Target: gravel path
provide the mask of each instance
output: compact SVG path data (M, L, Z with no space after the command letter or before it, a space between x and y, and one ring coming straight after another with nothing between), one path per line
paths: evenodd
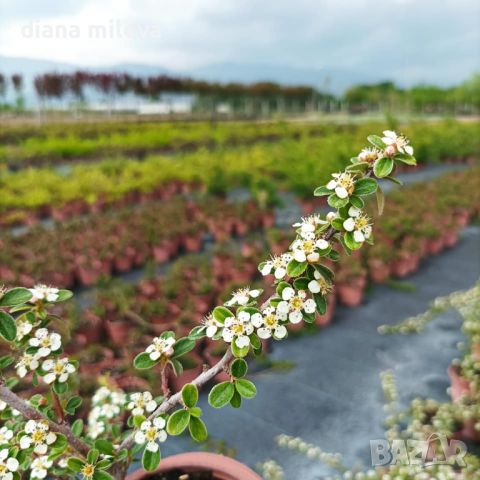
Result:
M456 345L461 339L459 315L451 311L445 313L422 334L413 336L380 336L376 328L383 323L395 324L408 316L424 312L435 297L472 286L480 275L480 226L465 229L458 247L422 263L421 271L407 279L417 287L412 293L384 286L375 286L363 306L354 309L337 308L334 323L321 333L275 344L272 359L293 361L296 365L292 370L280 372L268 371L253 375L259 394L237 411L229 407L216 411L209 407L204 394L200 402L211 436L223 440L237 451L237 458L251 466L272 457L285 468L287 480L309 480L325 478L330 470L321 464L312 462L301 455L276 447L274 437L280 433L298 436L319 446L327 451L341 453L350 467L357 463L369 464L369 440L383 437L383 399L379 376L386 368L394 370L402 400L405 404L415 396L447 399L446 389L449 385L446 369L457 353ZM164 455L198 448L187 438L170 439L163 448Z

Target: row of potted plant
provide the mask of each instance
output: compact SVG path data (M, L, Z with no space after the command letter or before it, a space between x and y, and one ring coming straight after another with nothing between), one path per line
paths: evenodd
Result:
M218 123L196 122L140 122L136 123L112 122L107 124L87 123L72 124L67 133L65 126L46 124L35 129L18 127L0 136L5 139L3 147L0 151L0 161L17 168L75 159L95 159L107 156L123 154L134 155L143 155L148 152L161 150L180 151L186 149L195 149L204 146L218 147L267 140L277 140L284 137L295 137L301 135L315 135L342 130L343 126L333 125L285 123L285 122L266 123L244 122Z
M153 196L160 196L174 188L202 188L218 194L224 194L235 186L249 189L256 198L274 202L279 189L289 190L301 198L308 198L312 189L312 177L327 182L327 172L343 169L347 162L343 145L347 143L362 146L365 127L357 126L339 133L333 133L317 138L288 139L272 144L264 144L211 151L201 150L174 158L163 156L150 156L141 161L123 158L105 160L92 165L76 165L67 172L47 168L29 169L4 174L0 180L1 195L0 200L0 224L29 223L40 217L49 216L66 208L67 213L74 214L78 211L101 208L121 202L137 202ZM454 123L450 125L440 124L422 125L422 137L418 139L425 153L422 158L435 160L456 158L469 161L476 152L475 136L478 124L460 125ZM406 127L414 132L418 130L418 124ZM450 138L449 142L444 142L444 136ZM458 147L459 139L464 142ZM431 145L432 153L427 153Z
M167 262L181 252L196 252L202 249L205 241L210 237L215 241L221 241L234 236L242 236L253 230L270 226L273 222L272 211L260 207L253 202L232 203L216 198L201 196L194 201L177 198L167 202L146 204L137 208L124 208L112 213L91 215L85 218L56 224L53 228L37 226L20 236L7 235L0 237L0 277L5 284L20 282L27 286L32 286L40 279L47 283L67 285L93 285L101 276L127 272L143 265L150 260L158 264Z

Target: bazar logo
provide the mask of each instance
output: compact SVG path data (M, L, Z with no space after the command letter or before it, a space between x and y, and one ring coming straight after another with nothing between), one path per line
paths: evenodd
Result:
M394 439L390 441L383 439L370 440L370 445L372 466L409 465L424 465L443 464L456 465L460 467L465 467L466 465L464 458L467 453L467 448L464 442L457 440L449 440L445 435L439 434L433 434L425 440L401 439Z

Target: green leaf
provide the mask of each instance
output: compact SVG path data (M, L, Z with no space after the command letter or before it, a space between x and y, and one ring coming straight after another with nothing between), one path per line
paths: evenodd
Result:
M293 282L294 288L297 290L307 290L310 279L306 277L299 277L301 278L296 278Z
M346 167L346 171L351 172L364 172L368 169L369 165L369 163L365 162L357 162L359 163L355 163ZM352 158L351 161L353 160Z
M67 462L68 468L74 472L79 473L83 467L84 466L84 462L80 459L75 457L70 457Z
M83 428L84 424L82 419L78 419L74 421L71 427L72 432L76 437L80 437L83 431Z
M213 310L212 314L215 319L216 320L223 325L226 318L229 318L234 316L232 312L228 309L226 307L218 306Z
M287 268L287 274L291 277L297 277L299 276L306 270L307 266L307 262L303 262L301 263L293 259L288 263Z
M143 369L147 369L151 368L158 363L158 360L155 361L151 359L148 353L146 352L142 352L136 356L133 362L134 367L141 370Z
M195 340L193 340L187 337L183 337L178 340L177 341L173 346L174 353L171 358L177 358L189 352L194 348L196 344Z
M82 399L78 396L72 396L68 401L65 407L66 412L72 415L74 414L76 410L80 407L82 403Z
M314 196L322 196L329 195L333 192L325 186L318 186L314 191Z
M103 470L109 468L112 464L112 460L108 459L105 459L100 461L96 464L96 468Z
M326 298L318 293L313 295L314 300L315 300L317 312L321 315L325 314L327 307L327 305Z
M203 442L208 438L208 434L207 429L204 422L200 418L192 417L190 419L189 428L190 434L193 439L198 442Z
M234 408L240 408L242 404L242 398L239 393L235 390L235 392L230 401L230 405Z
M381 216L383 214L385 202L385 196L383 191L379 186L376 192L376 196L378 213Z
M398 185L403 185L403 182L394 177L388 176L387 176L383 178L387 180L388 180Z
M364 202L362 198L354 195L350 197L350 203L355 207L360 209L364 207Z
M32 293L28 289L18 287L20 288L14 288L6 292L2 298L0 298L0 307L8 307L23 304L29 301L32 297Z
M347 197L342 199L340 198L335 194L331 194L328 198L328 203L331 207L339 209L340 208L348 204L349 200L349 198Z
M92 480L114 480L112 476L108 473L102 470L95 470L94 474L93 475Z
M167 426L167 432L171 435L175 435L173 436L179 435L186 429L189 423L190 419L190 414L187 410L178 410L173 413L168 419Z
M240 358L236 358L232 363L230 369L231 375L237 378L245 377L244 376L246 375L248 368L247 362Z
M377 180L370 178L362 178L357 180L355 184L354 195L357 196L365 196L374 193L377 187Z
M315 265L315 269L321 274L323 278L331 283L333 282L335 276L332 270L325 266L320 264L316 264L318 265Z
M173 359L170 361L172 365L176 376L178 376L182 374L183 372L183 366L180 361L176 359Z
M383 157L375 162L373 169L374 173L378 178L382 178L388 176L392 171L394 166L394 162L392 158L387 157Z
M395 156L395 160L398 160L408 165L412 165L413 166L417 165L417 163L416 158L408 154L404 153L397 153Z
M291 286L288 282L282 281L280 281L277 286L276 291L277 295L280 297L284 289Z
M51 303L57 303L66 301L73 297L73 292L70 291L65 289L61 289L58 293L58 299Z
M198 407L193 407L189 409L191 416L197 417L201 417L203 413L201 409Z
M238 358L242 358L246 356L249 352L250 349L249 346L244 347L240 348L236 344L234 339L231 344L231 349L234 356Z
M351 250L356 250L360 248L361 248L362 244L355 241L353 236L353 232L346 232L343 237L346 246Z
M220 408L224 406L229 403L234 394L235 389L232 383L227 381L218 384L213 387L209 394L208 399L209 404L214 408Z
M249 399L255 397L256 393L256 388L254 384L250 381L246 379L237 379L235 382L235 387L238 393L243 397Z
M182 391L182 400L186 407L191 408L195 406L198 400L198 391L196 386L192 384L187 384L183 386Z
M95 464L98 458L100 453L100 451L94 448L88 451L87 458L88 463L93 464Z
M380 137L376 135L369 135L367 138L370 143L381 150L385 149L386 147L386 145Z
M15 340L17 333L16 325L15 321L12 316L3 311L0 311L0 335L6 340L10 342Z
M5 356L0 357L0 370L6 368L14 362L14 361L13 357L9 355L5 355Z
M206 334L206 327L202 325L193 328L188 335L188 338L196 340L202 338L207 335Z
M68 385L66 382L62 382L64 383L57 381L54 382L52 387L55 393L56 393L59 395L66 393L68 390Z
M95 441L94 445L95 447L100 453L113 456L115 453L113 445L110 441L103 439L99 439Z
M154 471L158 466L160 462L161 458L160 448L155 452L150 452L152 451L145 449L142 458L142 464L143 468L147 471Z

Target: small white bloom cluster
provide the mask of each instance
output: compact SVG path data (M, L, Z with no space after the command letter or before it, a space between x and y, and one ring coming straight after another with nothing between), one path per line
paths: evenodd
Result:
M153 361L159 360L162 356L168 358L174 353L173 346L176 340L172 335L168 337L156 337L152 339L152 344L147 347L145 351L149 354L150 359Z
M53 466L53 461L49 460L49 456L41 456L34 459L31 464L31 473L30 478L35 479L43 479L47 476L48 470Z
M285 253L279 256L274 256L269 260L260 265L261 272L263 276L269 275L273 272L274 275L277 280L281 280L286 276L287 272L287 266L293 258L290 253Z
M19 463L17 459L9 456L9 449L4 449L0 451L0 480L12 480L14 477L13 473L17 471L19 467Z
M50 432L48 422L41 420L42 421L29 420L26 424L24 430L25 434L20 439L20 448L27 449L33 445L34 447L33 452L43 456L47 453L48 447L56 441L57 437L54 432Z
M246 288L235 291L232 295L231 299L224 303L227 306L245 306L253 300L257 299L261 295L262 291L261 289L253 289Z
M290 248L294 259L298 262L302 263L306 261L310 263L315 263L319 261L321 252L329 249L330 245L328 241L318 234L318 227L328 224L328 220L322 220L319 215L312 215L312 216L302 219L302 221L293 225L293 226L298 228L299 236L292 244Z
M384 130L382 140L387 146L384 152L384 156L393 156L397 153L405 153L409 155L414 155L414 149L409 143L405 136L399 135L395 132L390 130Z
M287 287L282 290L281 296L282 300L278 304L276 308L278 314L285 316L293 324L299 323L303 318L303 312L309 314L313 314L317 308L314 300L310 298L307 298L307 292L303 290L296 290L291 287Z
M129 396L129 401L127 404L127 409L132 411L132 415L136 416L140 416L145 414L145 412L150 413L154 411L157 407L157 402L153 398L152 394L149 391L141 393L141 392L134 393Z
M59 288L49 287L45 285L40 284L29 290L31 292L32 296L29 302L32 303L37 303L41 301L51 302L55 302L58 298Z
M102 385L95 393L92 398L92 407L88 416L88 436L93 439L95 439L105 432L108 423L119 416L125 404L126 398L125 393L120 390L114 390Z
M341 172L332 174L333 179L329 181L326 186L327 189L334 191L338 198L344 199L352 195L355 187L355 179L353 175L347 172Z
M167 434L164 429L166 424L165 418L158 416L151 421L147 420L142 423L139 430L135 434L135 442L140 445L146 444L146 449L151 452L158 452L159 447L157 442L165 442L167 438Z
M20 378L24 378L29 372L37 371L40 366L40 361L52 354L57 354L60 350L62 346L61 337L58 333L51 332L46 328L39 328L33 334L33 329L34 325L27 322L21 322L24 323L20 340L31 333L34 335L28 340L28 346L38 349L33 353L24 353L19 359L15 366L17 374ZM41 365L44 374L43 379L45 383L50 384L55 382L64 383L68 380L69 376L76 371L75 366L71 363L67 357L61 358L55 357L52 359L45 359ZM26 327L27 323L31 328Z
M372 231L371 221L369 217L363 213L361 209L351 206L348 211L349 216L343 223L344 229L348 232L353 232L353 236L354 240L358 243L362 243L366 240L370 238Z

